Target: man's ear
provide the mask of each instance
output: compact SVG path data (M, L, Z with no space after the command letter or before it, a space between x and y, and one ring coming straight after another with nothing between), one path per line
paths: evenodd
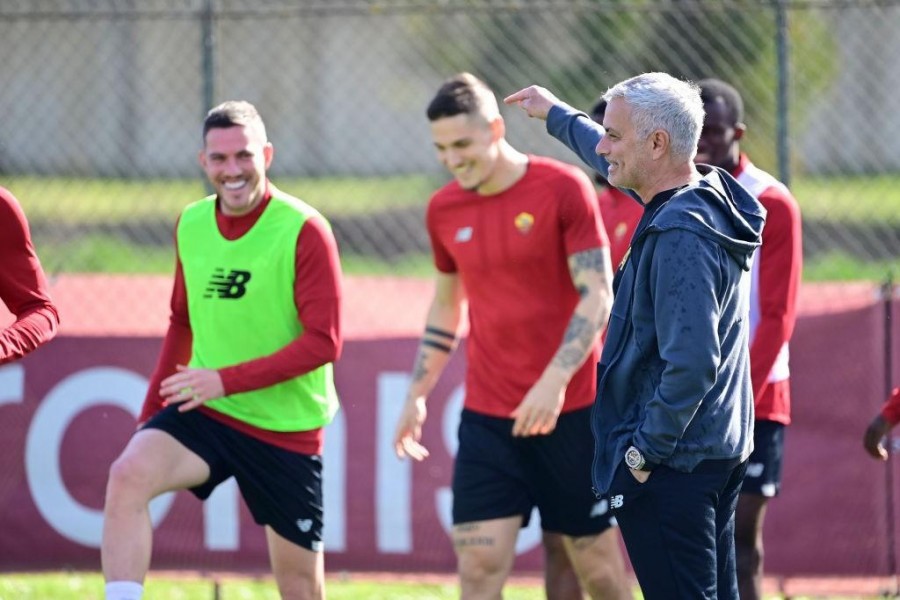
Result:
M650 135L651 153L653 159L659 159L667 154L670 146L670 136L665 130L657 129Z
M505 138L505 122L501 116L498 116L490 122L490 127L492 136L492 140L495 142L499 141Z
M734 132L734 140L737 141L741 139L746 130L746 124L739 122L734 125L735 134Z
M265 161L265 166L266 170L268 170L273 160L274 154L274 147L271 142L267 142L263 149L263 153Z

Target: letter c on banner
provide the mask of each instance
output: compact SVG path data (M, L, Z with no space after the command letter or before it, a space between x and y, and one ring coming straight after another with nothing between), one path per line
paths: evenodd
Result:
M60 449L66 430L79 413L93 406L112 405L120 408L137 417L148 382L142 377L123 368L98 367L80 371L59 382L46 396L36 410L26 439L25 456L26 477L33 500L41 515L62 536L86 546L100 547L103 519L102 511L86 508L75 500L65 487L60 468ZM174 498L174 494L170 493L159 497L150 504L150 515L154 524L159 522L168 511Z

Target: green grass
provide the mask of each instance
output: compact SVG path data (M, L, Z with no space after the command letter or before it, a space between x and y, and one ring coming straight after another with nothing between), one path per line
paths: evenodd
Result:
M803 217L823 220L860 223L875 222L885 224L891 223L900 227L900 174L814 177L798 177L791 182L791 189L801 207Z
M272 578L221 578L217 590L213 578L188 575L180 576L158 576L152 573L146 583L144 597L148 600L160 599L177 600L280 600ZM0 600L103 600L103 579L98 573L64 572L33 574L0 574ZM395 583L377 582L344 576L329 576L326 585L328 600L454 600L460 596L456 583L443 584L400 582ZM537 600L545 597L541 585L508 584L504 591L504 600ZM815 600L850 600L849 596L828 596L816 595ZM809 596L792 595L792 600L810 600ZM634 600L642 599L639 589L634 589ZM853 600L865 600L865 596L853 595ZM774 600L782 596L768 595L768 600ZM872 600L885 596L870 596Z
M803 281L808 282L853 281L863 281L884 282L891 273L894 280L900 282L900 254L895 260L877 261L862 261L842 253L829 253L807 261L803 268Z
M48 220L64 223L90 223L150 219L173 221L184 205L205 195L204 181L199 173L196 178L164 180L57 178L27 176L4 176L2 184L13 192L23 204L31 220ZM445 181L440 176L418 175L400 175L380 177L279 178L274 181L281 189L305 200L327 215L348 215L425 204L433 190ZM896 223L900 220L900 174L864 176L796 177L791 187L801 206L805 217L837 221Z
M51 573L47 574L10 574L0 575L0 600L103 600L103 580L99 574L76 573ZM458 598L459 592L456 584L379 583L368 581L329 579L326 584L327 597L331 600L449 600ZM211 579L158 577L151 576L146 583L144 597L148 599L185 600L212 600L214 596L214 583ZM219 600L279 600L274 581L267 577L263 579L223 579L219 585ZM543 597L542 589L537 586L509 585L504 596L507 600L537 600Z
M185 205L207 195L203 178L158 180L61 178L5 176L1 184L12 191L23 205L31 222L47 220L59 223L103 223L152 219L173 222ZM306 201L325 214L331 216L358 214L425 204L433 191L442 183L442 179L423 175L368 177L283 178L273 181L279 188Z
M139 245L112 234L73 228L84 226L127 224L123 232L150 222L164 224L153 231L170 231L183 205L206 194L202 179L198 178L171 180L152 180L4 177L2 184L12 190L23 204L35 231L35 242L47 272L171 273L174 261L170 237L155 245ZM874 223L900 227L900 175L859 176L800 178L793 182L792 188L802 207L804 218L854 223ZM283 189L308 201L329 216L358 215L424 204L433 190L441 183L440 178L423 175L351 178L345 177L283 179L276 182ZM830 254L808 261L804 270L804 281L883 280L890 271L900 275L900 258L878 262L861 260L840 254ZM345 253L342 257L346 274L363 275L428 276L432 273L430 258L422 255L406 257L393 262Z

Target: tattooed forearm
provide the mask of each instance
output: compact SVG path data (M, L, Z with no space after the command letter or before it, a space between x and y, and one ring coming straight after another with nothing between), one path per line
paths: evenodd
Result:
M412 374L413 380L417 382L423 380L427 374L426 361L426 354L423 348L420 348L417 354L414 365Z
M575 264L570 265L577 270L586 270L600 272L605 271L605 263L608 264L608 260L605 255L609 252L604 248L595 248L572 254L569 259Z
M571 319L564 335L563 346L554 358L554 362L564 368L574 368L580 365L594 342L597 334L597 325L581 315L574 314Z

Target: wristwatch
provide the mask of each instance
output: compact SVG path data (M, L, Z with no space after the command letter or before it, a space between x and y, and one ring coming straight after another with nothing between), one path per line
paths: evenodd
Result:
M648 464L645 458L639 449L633 445L625 451L625 462L628 467L634 470L643 471L652 471L652 466Z

